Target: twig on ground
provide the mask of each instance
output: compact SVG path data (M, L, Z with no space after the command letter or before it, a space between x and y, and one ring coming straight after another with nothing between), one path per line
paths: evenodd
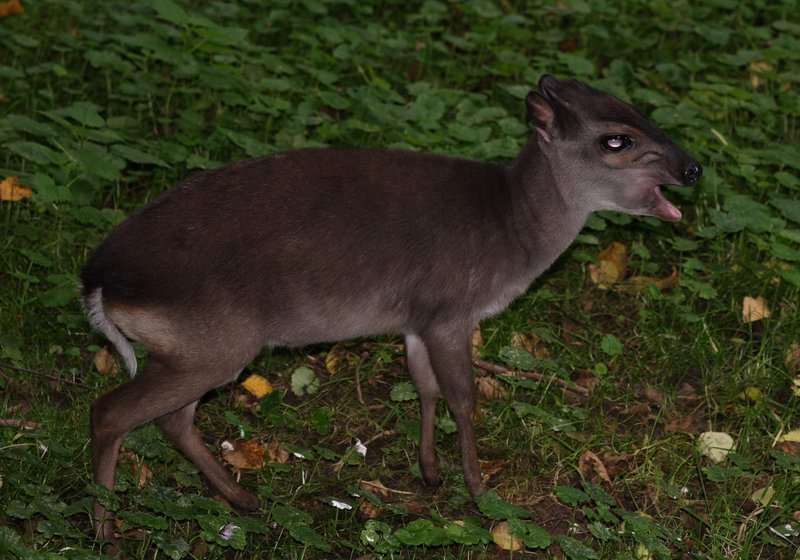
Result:
M0 369L5 369L22 373L28 373L40 376L54 381L61 382L84 388L89 387L83 383L47 373L42 371L34 370L12 366L5 364L0 364ZM11 378L5 375L0 371L0 374L7 379L11 380Z
M480 359L473 359L473 364L477 367L486 371L506 375L519 375L528 379L544 383L553 384L563 387L566 390L585 395L589 395L589 390L583 387L572 384L557 377L541 374L536 372L511 370L502 366Z
M34 421L12 418L7 419L0 419L0 426L6 426L19 428L26 429L34 429L39 427L42 425L39 423Z
M355 375L356 391L358 400L362 405L367 406L361 389L360 376L361 370L364 363L369 356L369 352L365 351L361 353L361 355L359 363L356 369Z

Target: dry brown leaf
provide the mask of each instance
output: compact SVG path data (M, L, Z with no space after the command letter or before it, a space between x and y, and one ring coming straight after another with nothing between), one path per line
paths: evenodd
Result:
M791 371L800 373L800 343L794 341L790 346L787 352L785 363L788 368Z
M477 377L476 383L478 398L485 401L498 400L502 400L508 398L508 393L504 386L495 377Z
M482 481L485 483L489 481L493 476L495 476L504 470L508 463L508 460L479 460L480 471L482 476Z
M476 324L472 332L471 346L472 350L472 358L478 358L480 354L480 350L484 347L484 340L480 328L479 324Z
M242 383L242 387L246 389L250 393L257 398L260 399L273 391L273 387L266 378L256 374L252 374Z
M10 176L1 182L0 183L0 200L13 202L28 198L32 195L32 190L20 185L16 176Z
M590 264L588 267L590 278L597 287L604 290L608 289L616 282L622 279L625 274L627 263L628 246L615 241L608 245L599 255L600 265Z
M607 470L603 462L594 452L587 450L579 458L578 468L584 479L589 481L596 485L598 481L603 481L609 487L613 486Z
M512 535L508 526L508 522L504 521L494 525L491 531L492 540L497 546L504 550L511 550L516 551L520 550L524 547L524 543Z
M3 18L13 14L21 14L25 11L21 4L19 0L9 0L11 1L0 2L0 18Z
M385 511L385 507L380 505L373 504L366 499L362 499L360 503L358 508L360 513L364 518L371 519L376 519L382 516Z
M652 387L647 387L644 392L644 398L651 403L659 406L663 406L666 401L663 395L659 391Z
M778 450L788 455L795 457L800 457L800 443L796 442L788 441L782 441L777 446Z
M618 455L610 451L602 452L601 459L603 464L609 477L613 479L628 469L633 458L633 454L627 455Z
M511 345L514 347L523 349L530 353L539 359L549 359L550 355L548 349L539 336L534 333L513 333L511 340Z
M154 474L150 468L144 463L134 463L133 466L134 479L136 483L139 488L144 488L149 482L153 478Z
M742 310L742 318L745 323L757 321L770 317L771 312L764 297L753 298L749 296L745 296L743 299Z
M706 421L702 414L684 414L678 413L670 419L665 427L667 431L672 432L683 433L691 435L697 435L704 431L706 426Z
M285 448L282 443L276 440L271 441L266 448L267 458L269 462L283 464L287 463L290 457L290 453Z
M232 466L241 469L250 469L255 470L259 469L263 466L266 447L259 443L253 440L239 440L231 444L234 448L231 450L223 451L223 457L226 462Z
M754 89L758 89L766 82L762 76L762 75L773 71L775 66L765 61L754 61L749 64L750 76L750 82Z
M654 285L661 291L668 291L679 285L680 279L680 274L674 266L670 275L664 278L660 278L645 276L635 276L628 279L624 285L620 286L620 290L629 292L640 291L650 284Z
M118 374L118 367L113 355L108 347L104 346L93 355L93 363L98 373L105 376Z
M384 498L388 497L392 491L388 488L379 480L368 481L362 480L358 486L362 489L371 492L377 496Z

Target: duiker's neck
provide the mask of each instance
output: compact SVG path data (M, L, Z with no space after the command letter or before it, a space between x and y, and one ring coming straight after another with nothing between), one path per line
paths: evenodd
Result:
M568 200L563 194L570 191L558 182L568 175L556 167L557 163L542 150L538 143L538 136L534 133L516 159L506 164L513 204L513 220L521 242L526 249L531 270L537 276L552 264L555 260L574 240L584 225L590 212L575 200Z

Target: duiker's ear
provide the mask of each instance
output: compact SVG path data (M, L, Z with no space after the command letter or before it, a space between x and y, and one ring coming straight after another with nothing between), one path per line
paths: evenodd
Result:
M551 143L555 133L555 112L551 104L544 96L537 92L531 91L526 97L526 104L528 119L534 126L536 130L546 142Z

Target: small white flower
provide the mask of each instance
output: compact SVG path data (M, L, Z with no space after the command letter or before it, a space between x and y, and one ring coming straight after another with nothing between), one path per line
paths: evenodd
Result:
M235 530L239 528L239 527L233 524L227 524L221 528L219 532L219 536L224 540L230 540L232 537Z
M331 505L336 508L342 510L351 510L353 509L351 505L344 502L341 502L337 500L331 500Z
M226 440L224 440L221 445L222 450L226 452L230 452L235 450L235 446L230 442Z
M365 457L367 452L367 448L358 438L356 441L355 448L356 452L362 456L363 457Z

